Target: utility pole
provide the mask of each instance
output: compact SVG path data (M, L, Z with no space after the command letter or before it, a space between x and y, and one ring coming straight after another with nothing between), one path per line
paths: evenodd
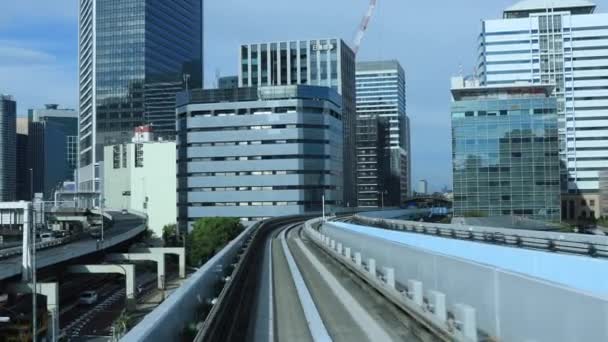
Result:
M37 341L37 298L36 259L36 246L37 240L35 216L35 211L33 205L34 201L33 168L30 168L30 188L31 210L30 210L23 213L27 215L31 215L30 223L32 235L32 240L30 248L31 262L32 266L30 271L32 272L31 277L33 287L32 302L32 341L35 342Z
M322 198L322 218L324 222L326 218L325 217L325 196L323 193Z
M101 222L101 240L103 243L104 239L104 218L103 213L104 199L100 191L100 204Z

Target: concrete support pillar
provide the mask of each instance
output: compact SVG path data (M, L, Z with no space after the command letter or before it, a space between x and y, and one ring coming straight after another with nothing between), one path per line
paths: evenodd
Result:
M444 323L447 319L446 298L445 294L434 290L430 290L426 293L428 293L428 299L433 311L433 313L437 319Z
M423 305L423 289L422 282L421 282L417 280L413 280L409 279L407 283L408 291L409 294L411 299L416 305L421 306Z
M477 341L476 314L476 310L472 307L468 305L464 304L454 304L454 313L456 321L460 323L462 332L465 337L473 341Z
M59 287L57 283L36 283L36 291L34 291L34 287L32 283L13 283L8 285L6 289L9 294L30 293L35 293L46 296L47 300L47 310L51 317L47 334L50 341L57 341L60 332L59 317L59 298L58 289Z
M186 277L186 258L185 249L182 247L150 247L146 248L138 248L133 251L135 253L161 253L164 255L170 254L174 255L178 255L179 260L179 277L183 279Z
M106 260L111 261L151 261L156 262L157 266L157 289L165 289L165 276L166 272L165 263L165 256L163 252L157 251L153 251L149 253L130 253L110 254L106 256Z
M387 267L383 267L383 271L384 273L385 279L387 286L393 289L395 288L395 273L394 268Z
M376 269L376 263L375 259L371 258L369 259L368 260L368 271L372 277L376 277L377 276Z
M30 202L24 202L22 207L23 211L23 228L22 251L22 282L28 282L31 280L32 268L32 261L30 249L33 240L34 242L36 237L32 238L32 226L33 228L32 219L32 206ZM13 219L17 219L14 216Z
M361 267L362 265L362 257L360 252L355 252L355 262L358 267Z
M350 261L352 261L351 254L351 248L349 247L345 247L345 257Z
M106 265L76 265L67 267L67 272L72 273L116 273L125 275L126 291L126 296L127 310L131 310L135 308L135 269L134 265L125 264L119 265Z

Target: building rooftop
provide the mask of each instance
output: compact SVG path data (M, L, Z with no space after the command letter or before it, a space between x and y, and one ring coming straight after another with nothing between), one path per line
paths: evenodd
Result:
M503 15L504 18L513 18L528 17L532 13L541 13L550 10L557 12L562 11L568 11L574 14L590 14L594 12L596 5L590 1L584 0L522 0L504 10Z
M469 99L479 97L489 98L490 97L502 98L506 96L511 97L550 97L553 91L555 86L551 84L534 84L527 82L509 84L491 85L480 85L479 81L475 78L453 77L452 82L451 90L453 98L457 101L465 99Z
M192 104L230 102L263 101L274 100L299 99L321 99L330 101L340 107L342 106L341 96L334 89L329 87L302 85L285 85L280 86L246 87L227 89L195 89L188 91L184 91L177 94L177 107Z

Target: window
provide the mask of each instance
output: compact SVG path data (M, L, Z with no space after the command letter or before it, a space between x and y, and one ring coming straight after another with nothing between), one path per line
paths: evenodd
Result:
M143 144L136 144L135 147L135 167L138 168L142 168L144 165L144 157Z

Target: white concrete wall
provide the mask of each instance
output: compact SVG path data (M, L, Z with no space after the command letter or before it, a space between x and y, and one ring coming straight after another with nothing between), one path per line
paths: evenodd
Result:
M103 182L103 196L105 199L104 207L115 209L129 209L129 197L123 196L123 192L130 191L130 175L129 168L132 164L132 158L130 145L124 145L120 146L122 154L122 148L127 147L127 166L123 165L121 158L120 168L114 169L113 160L113 146L108 146L104 147L104 154L103 173L104 177Z
M162 236L162 227L167 224L176 223L177 212L176 177L176 146L174 142L156 142L154 143L144 143L144 162L142 168L132 167L130 171L131 185L131 196L130 209L136 210L142 212L147 213L149 218L149 227L158 237ZM130 144L131 151L134 153L135 144ZM147 196L147 209L145 206Z

